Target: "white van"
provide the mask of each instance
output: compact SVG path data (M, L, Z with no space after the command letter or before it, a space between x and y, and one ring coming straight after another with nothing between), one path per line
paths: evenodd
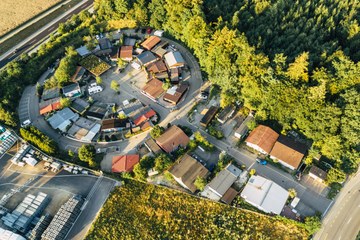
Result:
M163 30L156 30L154 33L155 36L162 37L164 32Z
M94 95L92 94L98 93L103 91L103 88L100 86L94 86L96 87L92 87L88 88L88 91L89 95Z
M21 123L21 127L24 127L22 128L29 126L31 123L32 122L28 119L26 120Z

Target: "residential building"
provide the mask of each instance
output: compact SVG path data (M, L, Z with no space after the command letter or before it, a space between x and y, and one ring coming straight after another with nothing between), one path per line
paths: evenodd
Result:
M236 107L233 105L229 105L227 106L221 111L217 117L217 120L222 124L223 124L230 118L231 118L235 111Z
M139 126L144 123L148 121L155 116L156 116L156 112L152 109L149 109L148 111L143 114L139 116L133 121L135 125L135 126Z
M59 96L58 98L55 98L44 101L42 101L39 103L40 115L43 115L53 111L55 111L61 108L60 100Z
M45 89L43 92L42 97L41 97L43 101L44 101L60 97L60 93L59 89L55 87L56 88L49 89Z
M170 173L179 184L183 187L189 190L193 193L197 190L196 185L195 187L195 182L198 177L205 178L208 176L209 172L202 164L187 154L185 154L179 161L179 162L172 166L170 170L169 171Z
M169 75L167 71L165 71L163 72L155 73L154 76L155 78L160 79L165 79L169 78Z
M180 84L182 85L173 86L172 88L168 89L166 93L164 94L163 99L165 101L173 104L174 105L178 104L181 99L185 94L189 87L187 84Z
M92 120L81 117L70 127L70 128L67 132L69 136L71 136L79 140L86 141L90 142L96 135L100 130L101 126L101 125Z
M109 54L110 56L110 60L115 62L118 61L118 60L120 56L120 48L118 47L113 47L111 53Z
M155 101L156 100L162 95L164 91L163 86L163 82L159 80L154 78L155 79L152 79L143 87L142 92L143 93L153 100Z
M208 125L212 120L215 116L219 109L219 108L215 106L211 106L203 117L200 122L200 125L204 127L207 127Z
M233 188L231 186L224 194L221 198L220 201L225 203L229 205L230 205L235 198L235 197L240 193Z
M245 141L247 146L248 146L263 154L269 154L279 136L279 134L277 133L269 127L263 125L259 125L254 129L246 139Z
M275 143L270 153L270 158L275 159L284 166L293 170L297 169L300 164L302 159L307 151L306 146L287 137L282 135L281 134Z
M49 124L50 124L53 129L57 129L63 132L66 132L68 126L69 126L79 118L79 115L71 111L70 108L65 108L57 112L48 119Z
M81 66L77 66L76 70L74 74L71 78L71 81L74 82L79 82L81 80L84 75L86 71L86 69Z
M87 110L86 115L87 117L96 120L101 120L105 117L108 112L108 107L106 104L98 102L96 102Z
M185 64L185 62L180 52L179 51L173 52L174 51L170 52L169 52L164 55L165 61L169 69L170 68L174 68L183 67Z
M137 58L140 64L144 66L147 66L152 63L157 61L158 59L152 52L148 51L145 51L143 52L137 56Z
M167 68L163 60L159 60L155 62L148 65L147 68L148 72L157 73L163 72L167 71Z
M228 165L228 166L218 173L214 179L207 185L202 193L202 195L213 200L218 201L223 197L228 190L237 179L240 175L242 171L238 168L235 166L231 164Z
M90 106L89 102L86 101L86 100L79 98L78 98L74 100L71 105L70 108L81 115L83 115Z
M123 172L131 172L136 164L139 163L140 158L138 154L133 154L135 155L126 155L114 156L112 159L112 172L116 173Z
M99 39L98 40L100 49L95 52L95 54L99 56L102 55L106 55L111 53L112 51L112 45L109 39L107 38L101 38Z
M131 61L133 57L133 47L131 46L121 46L120 51L120 58L125 61Z
M327 176L327 172L323 170L318 167L313 165L310 169L309 174L310 177L318 181L323 183L324 182L325 182Z
M175 84L179 83L181 77L182 71L182 69L180 68L171 68L170 71L170 79L171 83Z
M125 114L126 116L131 117L132 117L137 114L140 110L144 108L143 104L138 100L137 100L133 102L127 102L125 105L124 103L118 107L122 108L121 109L121 112Z
M126 37L125 36L124 43L123 45L126 46L135 46L136 40L137 39Z
M68 85L62 88L62 90L63 94L67 97L72 98L80 97L81 95L81 89L78 83L74 83L69 85Z
M241 197L245 199L245 201L265 212L268 213L280 214L287 200L289 195L288 191L284 189L275 183L265 178L258 176L252 175L241 193Z
M86 46L82 46L76 49L76 50L78 54L82 57L84 57L91 54L92 53Z
M254 120L254 118L250 113L236 130L234 134L234 135L236 138L241 139L247 134L249 130L248 125L248 123Z
M174 125L168 129L159 137L156 140L156 142L165 152L170 153L176 150L180 147L181 147L185 148L189 142L190 140L188 136L178 127L178 126Z
M152 52L161 58L165 57L164 56L167 52L167 51L164 47L160 45L162 43L160 43L151 50Z
M151 50L156 45L161 42L161 39L159 37L155 36L152 36L148 37L142 44L141 42L141 46L147 50Z
M157 155L163 152L162 151L161 149L152 138L150 138L146 140L144 144L148 149L150 151L154 154Z
M116 118L112 119L106 119L102 121L102 125L101 130L103 132L113 132L120 131L124 129L130 128L130 124L128 120L129 119L121 119Z

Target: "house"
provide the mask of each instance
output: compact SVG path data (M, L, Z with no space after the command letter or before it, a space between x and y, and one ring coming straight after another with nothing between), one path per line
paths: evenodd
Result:
M65 108L57 112L48 119L49 124L50 124L53 129L57 129L63 132L66 132L68 126L72 124L71 123L76 121L79 117L79 115L71 111L70 108Z
M166 53L168 52L164 47L160 45L161 43L159 44L152 49L151 51L158 56L158 57L163 58Z
M78 54L82 57L84 57L91 54L92 53L86 46L82 46L76 49L76 50Z
M225 194L232 185L237 179L240 175L242 171L238 168L235 166L231 164L228 165L228 166L218 173L214 179L207 185L201 195L216 201L219 201Z
M137 56L137 58L140 64L146 66L152 63L157 61L158 59L152 52L148 51L145 51L143 52Z
M76 121L74 123L67 132L69 136L71 136L79 140L84 141L91 142L92 140L100 130L101 126L101 125L91 120L81 117Z
M185 62L180 52L178 51L174 52L169 52L164 55L165 61L169 69L170 68L174 68L183 67L185 64Z
M101 38L99 39L98 40L99 45L100 49L94 53L99 56L102 55L107 55L111 53L112 51L112 45L109 39L107 38Z
M130 128L130 124L128 120L129 119L121 119L116 118L112 119L106 119L102 121L102 125L101 130L103 132L113 132L120 131L124 129Z
M168 129L159 137L156 140L156 142L165 152L170 153L178 149L178 147L182 147L185 148L189 142L190 140L188 136L178 127L175 124Z
M146 140L144 144L148 149L150 151L154 154L157 155L163 152L162 151L161 149L152 138L148 138L150 139Z
M108 112L108 108L106 104L98 102L96 102L87 110L86 115L87 117L96 120L101 120L105 117Z
M70 108L81 115L83 115L89 107L90 105L86 100L79 98L78 98L74 100L71 105Z
M189 87L187 84L180 84L182 85L174 86L167 90L163 97L163 100L170 103L174 105L178 104L181 99L185 94Z
M92 95L103 91L103 87L97 84L96 81L93 81L93 83L92 81L88 87L88 91L89 95Z
M144 107L140 101L138 100L136 100L136 101L128 103L126 105L124 104L120 106L121 110L126 116L131 117L136 114L137 114L138 111Z
M254 120L254 118L251 114L246 117L246 118L236 130L234 134L235 137L239 139L241 139L247 134L249 130L248 125L248 123Z
M82 78L86 71L86 69L81 66L77 66L76 70L74 74L71 78L71 81L74 82L79 82Z
M167 71L167 68L163 60L159 60L155 62L148 65L147 68L148 72L157 73L163 72Z
M290 170L294 170L297 169L300 164L302 159L304 156L306 152L306 146L287 137L282 135L281 134L275 143L270 153L270 157L279 161L279 163L286 167L292 169Z
M127 37L124 39L124 44L122 45L127 46L135 46L136 42L136 39Z
M120 48L118 47L113 47L111 53L109 54L110 56L110 60L116 62L117 62L120 56Z
M149 110L145 113L136 118L133 122L134 122L135 126L138 126L148 121L153 117L156 116L156 112L152 109Z
M62 90L63 94L67 97L72 98L80 97L81 95L81 89L78 83L74 83L69 85L68 85L62 88Z
M221 111L217 117L217 120L222 124L223 124L230 118L231 118L234 113L236 108L235 107L234 105L229 105L227 106Z
M221 201L229 205L230 205L235 198L235 197L240 193L233 188L231 186L225 193L220 200Z
M125 61L131 61L133 57L133 47L131 46L122 46L120 49L120 58Z
M161 42L161 39L159 37L155 36L150 36L150 37L146 39L142 44L141 42L141 46L147 50L151 50L154 46Z
M42 101L39 103L40 115L43 115L50 112L57 110L61 108L60 100L59 96L58 98L55 98L44 101Z
M42 98L43 101L60 97L60 93L59 89L55 87L55 88L50 89L46 89L43 91Z
M182 71L182 69L180 68L171 68L170 71L170 79L171 83L175 84L179 83L181 77Z
M203 117L200 122L200 125L204 127L207 127L208 125L212 120L215 116L218 111L219 108L215 106L211 106Z
M142 92L143 93L150 98L155 101L157 99L162 95L164 91L163 86L163 82L155 78L151 80L143 87Z
M248 146L264 154L269 154L273 147L276 141L279 136L279 134L277 133L269 127L263 125L259 125L254 129L246 139L245 141L247 146Z
M289 195L288 191L284 189L275 183L265 178L258 176L252 175L241 193L241 197L247 202L263 211L267 213L280 214L287 200Z
M174 165L170 168L169 172L180 185L185 188L189 190L193 193L197 190L196 185L195 187L195 182L198 177L205 178L208 176L209 172L202 164L187 154L185 154L179 161L179 162Z
M126 172L131 172L136 164L139 163L140 158L138 154L135 154L131 155L126 155L114 156L112 159L112 171L113 173Z
M163 72L156 73L155 72L154 77L158 79L165 79L169 78L169 75L167 71Z
M327 174L326 172L318 167L313 165L310 169L309 174L310 177L320 182L324 182L326 180Z

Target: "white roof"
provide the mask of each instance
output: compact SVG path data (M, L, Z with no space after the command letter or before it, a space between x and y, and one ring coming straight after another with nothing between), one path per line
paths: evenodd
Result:
M52 128L61 130L62 131L66 130L66 127L70 124L71 124L70 120L75 121L80 117L78 116L80 115L76 114L68 108L64 108L56 113L48 119L49 124L53 127Z
M169 67L171 67L177 64L184 64L185 62L180 52L176 51L177 52L169 52L164 55L165 59L166 62Z
M252 176L243 190L241 195L246 201L268 213L280 214L285 204L288 197L288 191L284 189L275 183L267 179L260 176Z
M89 131L81 140L88 141L90 142L100 130L101 129L101 125L99 124L95 124Z
M26 240L25 238L18 234L12 232L8 230L6 230L0 227L0 239L3 240Z
M291 207L295 208L299 202L300 200L300 198L296 197L295 197L291 203L291 205L290 203Z
M219 195L223 196L225 193L231 186L234 183L241 173L241 170L233 165L230 164L224 169L220 172L218 174L208 185L210 189Z

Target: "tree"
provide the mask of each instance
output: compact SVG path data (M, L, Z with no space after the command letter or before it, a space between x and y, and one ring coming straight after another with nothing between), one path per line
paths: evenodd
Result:
M288 188L289 197L291 198L295 198L297 195L297 193L295 189L294 188L290 188L289 190Z
M55 70L54 76L57 81L59 87L63 87L65 84L70 82L71 78L71 76L75 73L76 69L77 59L78 61L78 55L74 48L73 47L70 47L66 48L66 55L60 62L59 66L56 71Z
M166 79L166 80L163 84L162 86L163 90L167 91L171 86L170 79Z
M95 150L94 146L88 144L84 144L79 148L78 152L78 156L81 161L89 163L89 165L93 163L94 163L95 157Z
M334 168L332 168L328 171L326 181L327 184L335 183L341 183L345 181L346 179L346 174L342 171L338 169Z
M71 104L72 103L70 98L61 98L60 100L60 104L62 108L65 108L70 106Z
M164 128L158 125L155 125L150 132L151 137L155 139L159 137L161 135L162 135L165 130L164 129Z
M207 183L206 179L202 177L200 177L198 176L195 181L194 184L198 190L203 191Z
M294 63L291 63L289 66L287 73L291 80L299 81L308 82L309 77L308 74L308 67L309 63L308 62L309 54L308 52L304 52L295 59Z
M120 58L118 60L118 66L121 70L122 69L126 66L127 62Z
M20 130L20 134L23 139L28 142L34 145L44 152L48 154L53 155L58 152L57 151L58 147L56 143L51 139L36 128L32 126L26 129L22 128Z
M163 153L159 155L155 158L155 169L160 172L162 172L168 168L172 163L171 159L170 158L167 154Z
M119 113L118 118L121 119L127 119L127 116L123 113Z
M305 218L305 227L309 233L311 235L318 231L321 227L321 219L317 216L310 216Z
M251 176L256 174L256 169L250 169L249 174Z
M96 76L96 83L99 85L101 85L103 82L102 78L100 76Z
M247 125L247 126L250 131L251 131L256 128L257 124L255 120L251 120L245 124Z
M112 88L115 92L119 93L119 89L120 85L119 84L116 80L112 80L111 83L110 88L111 86L111 90Z
M73 158L74 156L74 152L70 149L69 148L68 153L69 157Z

